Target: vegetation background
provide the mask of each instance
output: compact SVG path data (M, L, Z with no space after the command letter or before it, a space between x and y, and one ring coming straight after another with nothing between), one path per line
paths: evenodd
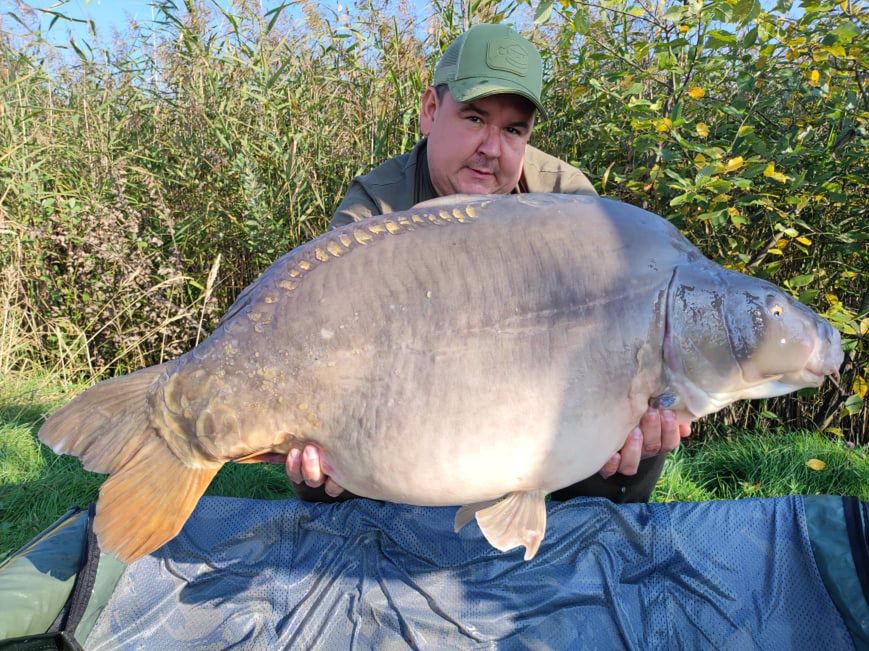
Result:
M666 216L711 258L731 268L769 278L826 317L842 332L847 358L839 381L786 398L739 404L697 426L696 441L737 432L795 431L845 459L856 486L869 486L865 463L869 416L865 401L869 369L869 218L867 214L867 6L865 0L761 3L757 0L434 1L429 4L359 0L346 7L299 0L262 9L260 2L155 1L156 22L131 26L127 34L108 43L96 34L58 46L37 26L48 11L54 33L77 21L63 1L38 11L19 1L0 20L0 401L8 432L26 432L27 445L0 441L0 509L30 520L42 508L7 490L24 485L29 469L57 462L32 441L44 413L75 388L181 354L206 336L237 294L277 257L323 231L351 179L416 143L418 99L444 46L471 23L509 21L534 42L545 56L547 120L538 125L532 142L585 170L600 192ZM739 475L748 495L760 480ZM789 490L824 490L796 483ZM754 461L770 456L762 445Z

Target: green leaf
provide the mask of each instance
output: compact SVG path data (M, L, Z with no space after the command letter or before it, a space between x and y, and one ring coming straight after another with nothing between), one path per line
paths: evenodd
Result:
M860 412L863 408L864 404L864 400L860 396L855 394L850 396L846 401L844 405L845 410L850 417Z
M535 24L539 25L547 22L551 16L554 3L554 0L547 0L540 3L535 11L534 22Z
M574 13L573 22L574 30L578 33L584 35L588 33L588 20L585 11L578 6L575 15Z
M732 20L740 24L745 24L753 17L759 13L760 8L756 0L737 0L737 1L734 7L734 13L732 16Z
M736 35L730 32L718 29L716 30L711 30L707 36L706 47L713 49L736 43Z
M283 9L289 6L289 3L284 3L264 13L264 17L268 18L271 14L271 17L266 27L265 33L270 33L274 26L276 22L279 18Z
M852 42L861 33L859 28L849 21L838 26L832 33L837 36L839 42L846 45Z
M718 227L722 227L728 222L728 217L726 209L706 212L698 215L697 219L704 221L711 221L714 226Z
M761 164L748 165L745 170L740 173L742 177L750 179L761 175L766 168L767 163L759 163Z
M789 285L793 288L798 288L803 287L807 285L813 281L814 277L814 272L809 274L799 275L793 277L788 280Z
M677 4L672 5L665 11L664 16L667 19L675 23L681 22L682 18L686 11L686 7L685 6Z

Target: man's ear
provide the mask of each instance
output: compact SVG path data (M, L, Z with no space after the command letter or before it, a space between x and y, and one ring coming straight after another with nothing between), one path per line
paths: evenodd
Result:
M437 94L434 87L429 86L421 97L419 124L422 135L427 137L431 132L438 106L438 101Z

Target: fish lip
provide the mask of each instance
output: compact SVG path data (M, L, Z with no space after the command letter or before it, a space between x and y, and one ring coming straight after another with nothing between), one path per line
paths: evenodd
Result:
M804 369L804 376L806 380L812 383L810 386L821 386L825 379L827 374L822 371L824 370L815 370L808 367Z
M791 375L791 377L783 376L780 381L793 386L803 388L811 388L820 387L828 376L833 372L825 370L824 364L814 366L812 365L807 365L800 371Z

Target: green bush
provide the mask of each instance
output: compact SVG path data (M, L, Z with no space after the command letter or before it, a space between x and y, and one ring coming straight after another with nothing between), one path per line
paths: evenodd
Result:
M756 0L664 2L435 2L429 18L385 2L358 4L345 17L306 1L261 13L251 2L232 12L190 0L181 9L169 0L158 5L156 23L132 27L127 39L110 47L74 42L58 53L26 12L6 14L0 36L0 190L3 323L0 371L37 363L76 376L122 372L178 355L204 337L240 290L277 256L323 231L351 178L386 158L409 149L417 138L417 101L444 46L470 22L509 20L538 44L546 60L549 119L538 126L535 143L586 170L600 191L669 217L710 257L729 267L769 278L829 318L842 333L848 353L840 383L799 397L738 406L717 417L747 427L774 421L866 441L867 313L867 176L866 8L858 3L761 6ZM70 20L58 7L54 31Z

